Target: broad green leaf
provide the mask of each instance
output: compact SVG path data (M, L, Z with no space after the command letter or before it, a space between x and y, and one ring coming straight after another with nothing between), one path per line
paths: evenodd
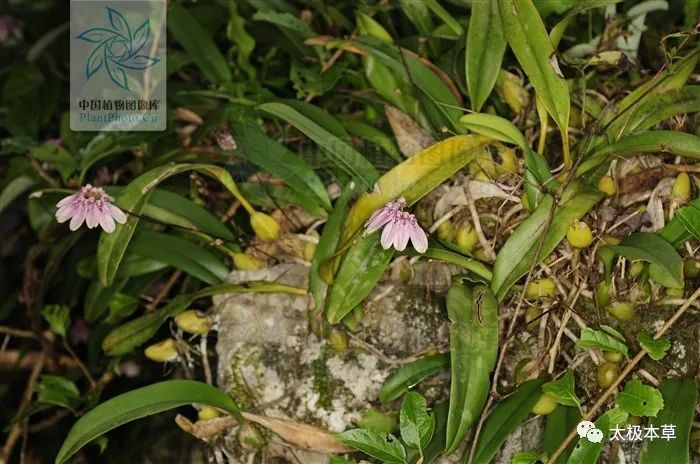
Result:
M122 225L118 225L113 233L102 233L100 239L97 252L98 274L100 281L105 287L109 287L113 282L130 241L136 229L142 212L152 193L159 183L172 176L187 171L197 171L215 178L250 212L253 211L249 203L243 198L229 173L222 167L204 164L171 164L158 167L143 173L124 188L116 199L116 204L127 212L127 222Z
M154 259L168 264L210 285L223 282L229 273L229 268L214 254L208 251L202 245L178 236L147 230L142 230L132 237L129 249L142 257Z
M550 414L546 418L543 441L543 449L546 453L551 454L556 450L563 441L569 432L576 427L581 418L581 414L578 408L572 407L566 407L562 406L557 408ZM573 449L575 443L571 443L560 457L561 462L565 462Z
M597 251L605 266L606 280L610 281L614 256L620 255L632 261L641 260L649 262L649 274L652 279L666 287L675 288L683 288L684 284L683 277L683 260L673 247L665 240L657 235L649 233L637 233L625 238L619 245L605 245Z
M478 113L493 89L500 70L507 42L503 29L497 3L493 1L477 1L472 3L472 7L466 45L466 78L472 110Z
M392 138L380 130L369 124L355 119L345 117L340 119L340 121L346 129L348 131L366 140L370 143L377 145L393 159L399 163L403 161L403 159L396 144Z
M486 283L490 282L493 274L490 268L476 259L465 256L457 252L443 246L433 240L429 240L429 247L423 255L428 258L444 261L463 267L480 278Z
M517 227L498 253L494 265L494 274L491 283L491 288L498 300L502 301L513 284L527 273L533 264L538 263L550 254L565 236L569 227L587 213L602 197L601 193L575 181L565 189L559 202L559 207L553 206L553 199L551 195L545 195L536 210L524 221ZM539 246L540 251L539 256L534 257ZM551 224L547 227L550 214L552 218ZM553 215L550 211L554 208ZM540 240L544 240L540 246Z
M677 115L700 112L700 86L688 86L682 89L666 92L640 106L630 118L625 127L625 133L631 133L639 132L653 127Z
M14 200L27 190L34 186L36 182L31 178L27 176L20 176L11 180L5 187L0 194L0 213L2 213L6 207L10 205Z
M498 304L492 292L485 285L476 285L473 289L461 283L453 283L447 295L447 308L450 321L451 381L448 422L447 427L445 453L450 454L457 449L470 428L478 418L489 394L491 372L495 365L499 347L498 322Z
M672 220L656 233L670 244L675 249L681 247L684 243L694 237L700 241L700 197L690 202L682 208L677 210Z
M318 203L326 209L330 209L330 199L323 183L311 167L297 155L288 150L285 146L269 138L259 126L247 119L243 124L236 126L235 131L238 147L233 154L255 164L282 180L292 189L302 194L316 199Z
M580 338L577 343L580 347L585 348L599 349L601 350L618 352L626 356L628 355L628 348L626 344L602 330L594 330L589 328L582 329Z
M658 413L657 417L649 419L649 426L658 427L665 425L675 425L675 438L670 440L662 439L657 439L646 443L646 448L640 456L640 464L673 463L685 463L690 462L689 449L689 440L698 399L698 390L695 381L691 379L664 379L661 384L660 389L664 402L664 408Z
M280 118L291 124L323 148L333 163L346 174L361 183L365 189L371 189L378 176L376 169L358 152L351 146L306 116L287 104L272 102L262 104L257 107L267 113Z
M205 76L213 83L220 84L231 81L231 73L227 62L212 38L211 31L207 31L186 8L179 4L170 4L168 10L168 29L176 40L180 43L190 57L194 61Z
M48 323L50 328L53 333L63 338L65 338L68 332L70 325L70 308L66 306L53 304L44 307L41 311L41 316Z
M372 213L390 201L403 197L408 205L412 205L425 195L441 184L482 152L491 139L484 136L458 135L437 143L425 149L393 168L376 181L377 187L370 193L365 194L357 200L348 214L344 227L342 242L346 241L357 233Z
M398 398L410 389L417 385L427 378L448 370L450 366L450 357L449 353L440 354L427 356L402 366L387 379L380 390L378 395L381 402L386 404Z
M539 97L562 132L566 133L568 127L570 107L570 100L568 88L565 80L560 76L554 47L534 4L531 0L497 0L501 19L503 23L505 35L519 63L529 78Z
M426 99L422 102L427 109L431 107L441 119L432 121L435 126L439 128L445 126L459 133L463 133L464 129L458 123L461 116L460 103L448 87L435 72L417 57L403 51L403 58L397 48L391 44L385 43L372 37L360 37L350 42L379 60L383 64L396 74L405 75L408 71L412 81Z
M598 149L588 156L584 160L579 166L576 172L577 177L581 176L596 167L613 159L625 159L643 153L654 153L678 155L700 160L700 137L688 133L666 130L644 132L627 136L614 143Z
M446 10L442 6L437 0L425 0L425 3L432 12L438 17L457 35L461 35L464 31L460 23ZM434 28L432 32L434 33Z
M240 413L237 404L226 394L213 386L200 382L188 380L171 380L153 384L148 386L136 389L115 397L97 406L86 413L73 425L55 459L55 464L61 464L67 461L84 446L109 431L129 422L178 407L191 404L201 404L213 406L226 411L238 417Z
M645 385L639 380L631 380L626 383L624 389L616 395L616 404L624 411L635 416L648 416L655 417L660 410L664 407L664 401L660 391L651 386Z
M376 232L367 236L359 237L347 252L342 261L333 283L329 290L326 307L326 318L332 324L336 324L367 297L379 281L394 254L393 248L384 249L380 243L380 234Z
M371 430L361 429L353 429L341 433L336 436L339 442L357 449L368 455L380 460L384 463L391 464L406 464L406 453L404 448L400 441L391 434L383 434Z
M344 220L347 213L348 204L355 191L355 186L352 182L351 185L346 186L337 200L334 208L325 224L317 246L314 255L309 272L309 290L312 294L314 299L315 312L320 314L323 310L323 305L326 295L328 285L321 276L320 271L322 265L335 251L339 241Z
M76 385L72 380L59 376L44 374L39 382L35 387L37 394L36 403L49 404L67 408L71 408L71 404L80 399L80 393Z
M486 113L471 113L460 117L460 123L468 129L476 133L484 135L504 142L513 144L523 149L528 147L527 141L518 128L513 123L506 119L499 116ZM476 4L486 3L484 2L478 2Z
M664 358L671 345L671 343L668 337L662 337L656 340L653 336L646 332L641 332L637 337L637 339L640 344L648 353L653 360L658 361Z
M595 443L589 440L585 437L580 437L566 464L595 464L599 462L598 459L605 443L605 439L599 443ZM616 408L606 412L595 421L596 428L602 431L605 437L609 437L611 429L618 427L626 422L628 417L627 413Z
M444 401L433 406L432 410L435 418L435 429L432 438L429 443L425 448L423 454L425 464L432 463L436 463L438 457L442 455L444 448L448 410L448 404Z
M556 402L563 405L577 407L580 411L581 407L581 403L575 392L575 378L571 369L567 369L564 375L558 379L550 381L542 386L542 390L552 396Z
M405 396L400 412L400 430L401 436L405 444L411 448L418 449L422 456L422 451L431 439L435 429L435 417L428 410L425 398L421 395L415 392L408 392Z
M132 320L112 330L103 340L102 347L107 356L116 356L128 353L153 337L161 326L169 317L173 317L187 309L195 299L207 297L219 294L236 293L284 293L302 296L306 295L306 290L281 284L265 282L250 282L246 284L220 284L208 287L193 293L180 295L172 299L169 303L155 311Z
M497 404L487 418L481 431L473 462L473 464L490 464L497 453L510 434L525 420L530 413L532 408L542 396L541 386L543 382L540 378L521 383L513 394Z

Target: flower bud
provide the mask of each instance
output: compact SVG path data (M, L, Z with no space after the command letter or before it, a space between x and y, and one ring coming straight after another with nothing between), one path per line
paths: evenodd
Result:
M553 396L547 393L543 393L540 398L537 402L533 407L531 411L533 414L540 415L546 415L550 414L556 410L558 406L558 404Z
M689 175L685 172L681 172L677 177L674 182L672 188L672 196L675 201L679 203L683 203L687 202L690 198L692 189L691 185L691 181Z
M210 322L208 317L202 312L194 310L187 310L176 316L175 319L176 324L179 329L185 332L195 334L206 334L210 329Z
M456 244L463 250L467 252L471 253L474 247L479 241L478 236L475 229L467 221L457 228L456 237Z
M272 241L278 239L280 234L280 224L272 217L264 213L256 211L252 213L250 220L251 225L257 237L264 241Z
M609 313L615 318L620 321L624 322L632 320L634 316L635 312L635 308L632 303L628 302L620 301L622 302L614 302L607 308Z
M203 406L198 412L198 420L210 420L221 416L221 414L216 408L209 406Z
M584 222L575 222L568 230L566 236L571 246L575 248L585 248L591 245L593 241L593 235L588 225Z
M528 300L545 299L553 299L556 295L556 285L553 279L549 278L543 278L539 279L535 279L530 281L525 290L525 296Z
M244 253L233 253L233 261L236 269L243 270L248 270L261 269L266 266L265 262L248 254Z
M176 340L169 338L158 343L152 344L145 349L145 356L155 362L167 362L176 360L178 356L176 348Z
M599 179L597 186L598 190L604 193L608 196L614 196L617 192L617 188L613 179L611 176L604 176Z

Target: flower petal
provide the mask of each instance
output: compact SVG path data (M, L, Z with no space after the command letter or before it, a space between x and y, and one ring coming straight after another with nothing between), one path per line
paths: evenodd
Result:
M127 219L126 215L123 213L121 209L116 206L112 204L109 204L109 212L112 217L117 222L121 224L125 223Z
M77 200L81 192L79 191L68 196L59 201L56 205L57 209L68 205L72 203L76 200Z
M86 215L86 209L83 207L78 207L75 212L69 224L70 231L75 231L81 226L85 219Z
M410 226L408 220L403 219L397 222L397 229L393 243L396 250L401 251L405 250L409 239L409 234Z
M378 230L383 226L389 222L394 218L396 213L388 208L384 207L374 213L366 223L366 229L365 234L370 234Z
M422 254L425 253L428 247L428 241L427 236L423 229L415 222L413 222L409 230L409 233L412 244L414 248L417 252Z
M391 247L395 239L396 234L397 220L394 220L388 223L382 232L380 243L385 250Z
M105 212L100 215L99 222L101 226L105 232L110 233L115 230L115 222L112 216Z
M96 227L99 223L100 211L96 205L92 205L87 208L86 221L87 226L91 229Z
M57 222L61 223L65 222L72 217L75 213L75 209L73 205L67 205L58 209L55 215Z

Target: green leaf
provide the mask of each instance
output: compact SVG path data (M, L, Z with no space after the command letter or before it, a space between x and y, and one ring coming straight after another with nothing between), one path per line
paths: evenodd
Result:
M379 281L394 254L394 248L384 249L381 244L379 232L358 238L350 248L342 260L334 281L329 290L326 308L326 318L332 324L336 324L367 297Z
M18 176L10 181L5 187L0 194L0 214L18 197L27 190L34 186L36 182L31 178L27 176Z
M124 188L116 199L116 204L129 213L125 224L117 226L113 234L102 233L100 239L97 252L98 274L100 281L105 287L109 287L113 282L130 241L136 229L142 212L152 193L159 183L172 176L183 172L195 170L216 178L250 212L252 208L242 196L230 175L224 168L218 166L203 164L171 164L158 167L143 173Z
M460 126L458 122L463 113L459 108L461 104L440 77L417 57L411 54L404 52L402 57L398 50L394 45L386 43L372 37L360 37L350 42L379 60L383 64L398 75L404 75L408 72L412 81L425 98L422 102L425 109L432 108L436 116L431 118L431 122L438 128L445 126L459 133L463 133L464 129Z
M528 147L527 141L518 128L510 121L499 116L485 113L471 113L460 117L460 123L468 129L476 133L484 135L508 143L516 145L523 149ZM478 2L475 4L481 4L487 2Z
M628 348L626 344L602 330L594 330L590 328L584 328L581 332L580 338L577 343L580 347L585 348L599 349L601 350L618 352L626 356L628 355Z
M64 182L68 180L70 176L77 169L77 161L71 154L61 147L48 142L40 146L32 147L29 151L29 155L34 159L45 162L54 167L59 173Z
M328 210L331 206L328 194L323 183L311 167L297 155L288 150L285 146L269 138L259 126L247 119L243 124L235 128L236 139L238 146L234 155L255 164L282 180L291 188L299 193L316 199L319 204Z
M146 230L141 230L131 239L130 250L143 257L154 259L168 264L210 285L223 282L229 273L229 269L217 256L203 248L202 245L180 237L163 233Z
M543 450L550 455L554 452L564 440L568 433L577 426L581 418L581 414L578 408L570 407L558 407L550 414L546 418L543 441ZM573 449L575 443L571 443L560 457L561 462L565 462Z
M669 243L657 235L649 233L637 233L625 238L619 245L606 245L600 248L598 253L605 266L606 280L610 280L614 256L620 255L632 261L642 260L650 263L649 272L651 278L665 287L676 288L683 288L684 284L683 275L683 261L681 257Z
M542 453L542 454L532 451L526 452L519 452L514 455L512 459L511 464L533 464L546 463L547 459L547 453Z
M427 356L407 364L403 365L386 380L379 392L379 398L382 403L388 403L398 398L410 389L417 385L427 378L448 370L450 366L450 357L449 353L432 355Z
M228 2L230 19L226 29L227 36L237 47L236 61L239 67L245 71L251 80L255 79L256 75L256 70L250 63L250 57L255 45L255 39L245 30L245 19L239 14L237 9L236 0L229 0Z
M492 272L490 268L475 258L471 258L451 249L448 248L433 240L429 240L429 246L423 256L433 259L448 262L462 267L479 277L485 283L489 283L492 277Z
M595 464L599 462L598 458L606 441L604 440L599 443L595 443L589 440L585 437L580 437L566 464ZM596 428L603 431L605 437L608 437L612 428L625 424L629 414L617 408L608 411L601 416L595 423Z
M195 403L213 406L224 410L239 418L240 411L238 405L226 394L220 390L205 383L188 380L171 380L153 384L148 386L136 389L115 397L99 405L85 414L73 425L55 459L55 464L62 464L88 443L113 429L131 421L178 407Z
M542 386L542 390L552 396L556 402L563 405L577 407L580 411L581 407L581 403L575 392L575 378L571 369L567 369L564 375L558 379L550 381Z
M74 382L68 379L63 377L45 374L40 381L35 387L37 394L36 402L39 403L54 405L71 409L71 404L80 399L80 393Z
M472 3L472 8L468 30L466 46L466 78L472 110L478 113L493 89L500 70L507 42L503 29L497 3L493 1L477 1Z
M487 418L481 431L473 462L473 464L490 464L507 438L525 419L530 413L532 408L542 396L541 386L543 382L540 378L521 383L513 394L497 404Z
M700 112L700 86L688 86L682 89L666 92L647 102L636 110L625 126L625 133L631 133L640 132L657 125L677 115L684 114L688 114Z
M437 0L425 0L425 3L431 11L445 23L457 36L461 35L464 31L459 21L454 18L448 11L443 8ZM432 32L434 33L434 28Z
M700 198L692 201L682 208L677 210L672 220L663 228L657 232L658 235L671 244L674 249L678 248L693 237L700 240Z
M371 189L378 176L376 169L358 151L329 131L287 104L273 102L259 105L258 109L284 120L295 127L319 145L330 158L335 165L346 174L362 183L364 189Z
M187 9L179 4L171 4L168 9L168 29L175 39L179 42L207 79L216 84L231 82L231 73L227 62L212 38L212 33L204 28Z
M498 305L492 292L485 285L477 285L472 289L460 283L454 283L450 288L447 295L447 308L450 321L451 381L445 454L450 454L457 449L471 426L478 418L488 396L491 384L490 376L496 362L499 346L498 323Z
M420 454L430 441L435 429L435 419L434 415L428 413L427 404L425 398L421 395L415 392L408 392L404 398L400 413L400 430L402 439L407 446L413 448L418 449Z
M640 455L640 464L673 463L683 463L690 462L689 449L689 441L698 398L698 390L694 379L667 379L662 381L660 388L665 407L658 413L657 417L649 420L649 426L659 427L663 425L670 424L675 426L675 438L670 440L658 439L647 442L645 451Z
M660 410L664 407L664 401L660 391L651 386L645 385L639 380L631 380L626 383L624 388L616 397L616 404L624 411L635 416L650 416L655 417Z
M48 323L52 332L64 338L66 337L68 329L70 325L70 309L66 306L53 304L55 305L46 305L41 311L41 315Z
M577 177L581 176L596 167L613 159L624 159L644 153L657 153L678 155L700 160L700 137L688 133L666 130L655 130L629 135L616 142L598 149L586 157L575 172Z
M651 358L656 361L663 359L666 355L671 346L670 340L666 336L656 339L653 336L646 332L642 332L636 337L642 347L646 350Z
M399 163L403 161L403 159L393 139L383 132L371 125L352 118L344 117L340 119L340 121L347 131L360 137L368 141L369 143L377 145L393 159Z
M551 195L545 195L536 210L524 221L519 225L508 239L499 252L494 263L494 274L491 283L491 289L496 295L498 300L502 301L513 284L527 273L532 265L540 262L551 253L565 236L568 228L586 214L602 197L601 193L575 181L565 189L559 202L559 207L553 206L553 199ZM551 223L547 229L547 224L552 208L554 208ZM539 246L540 254L534 257ZM539 242L544 240L540 248Z
M550 37L555 49L566 29L573 20L575 16L587 10L617 3L622 0L580 0L578 5L571 9L550 31Z
M498 0L498 6L506 37L518 61L530 80L537 94L560 129L564 134L568 127L570 107L570 98L566 82L552 63L556 63L556 56L554 47L534 4L531 0Z
M341 433L336 436L338 440L342 443L357 449L368 455L388 464L406 464L406 453L404 448L400 441L390 434L384 434L370 430L362 429L353 429Z
M345 242L356 234L371 215L375 211L382 207L387 203L400 197L404 198L409 206L413 204L430 192L483 152L490 138L476 135L459 135L441 141L425 149L393 168L376 181L377 187L370 193L366 193L356 201L348 215L345 225L341 243Z

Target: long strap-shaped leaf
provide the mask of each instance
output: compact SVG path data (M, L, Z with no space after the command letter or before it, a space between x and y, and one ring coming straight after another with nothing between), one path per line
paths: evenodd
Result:
M362 183L365 189L371 189L378 176L377 172L373 165L350 145L315 122L287 104L272 102L259 105L259 109L269 114L279 117L294 126L320 146L331 157L331 161L349 176Z
M132 421L181 406L195 403L210 405L224 410L240 418L240 410L237 404L226 394L213 386L200 382L188 380L172 380L158 383L124 393L97 406L79 419L70 430L55 459L55 464L61 464L65 462L87 444L96 438L115 428Z
M552 42L532 0L498 0L499 10L505 33L511 48L523 69L532 83L539 97L558 126L563 133L567 130L570 110L570 98L567 85L564 79L559 75L555 52Z
M494 295L485 285L477 285L472 289L461 283L454 283L447 294L447 308L450 321L451 373L451 383L445 453L450 454L460 445L470 427L477 419L487 399L490 387L490 375L495 365L498 352L498 306Z
M507 42L503 29L497 3L493 1L477 1L472 3L472 11L469 24L466 48L466 78L472 110L479 112L483 104L490 94L494 86L500 70Z

